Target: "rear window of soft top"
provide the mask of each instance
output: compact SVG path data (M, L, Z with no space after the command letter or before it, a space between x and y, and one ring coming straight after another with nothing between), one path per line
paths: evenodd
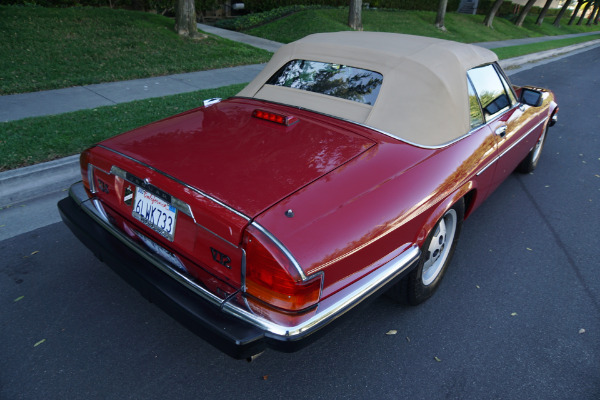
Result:
M314 92L370 105L375 103L384 77L377 72L345 65L305 60L292 60L279 69L267 82L267 84Z

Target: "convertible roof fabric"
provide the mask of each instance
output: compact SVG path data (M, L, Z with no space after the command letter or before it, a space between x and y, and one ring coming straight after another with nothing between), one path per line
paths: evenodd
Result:
M497 61L497 54L478 46L419 36L374 32L350 32L313 34L280 48L261 72L238 96L249 97L296 106L363 124L385 132L402 140L424 147L441 147L466 134L470 129L467 72L471 68ZM384 78L377 100L373 106L312 92L265 84L267 80L289 61L296 59L334 63L367 69L381 73Z

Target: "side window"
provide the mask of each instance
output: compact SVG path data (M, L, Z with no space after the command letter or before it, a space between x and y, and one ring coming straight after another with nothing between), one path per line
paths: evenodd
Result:
M480 104L477 96L471 82L468 79L468 93L469 99L470 121L470 128L473 129L483 124L483 116Z
M472 83L479 98L486 120L492 119L511 106L511 99L507 93L503 84L498 74L493 65L486 65L486 66L474 68L467 72Z
M499 71L497 66L497 71L500 78L509 97L511 104L512 105L516 104L517 101L515 95L509 82L507 82L507 79L500 69Z

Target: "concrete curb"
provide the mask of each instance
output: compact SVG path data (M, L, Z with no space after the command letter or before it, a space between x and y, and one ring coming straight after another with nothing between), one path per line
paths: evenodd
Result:
M65 158L5 172L0 172L0 207L20 202L68 188L70 184L80 180L79 155L74 155ZM525 64L532 63L552 57L560 56L573 51L600 44L600 39L583 43L500 61L500 65L504 68L514 68Z
M79 155L74 155L64 158L0 173L0 207L4 207L8 205L14 204L68 188L74 182L81 180L79 164Z
M565 54L570 52L600 44L600 39L590 41L563 47L540 52L512 58L498 61L502 68L508 69L521 66L524 64L540 61L546 58L554 57Z

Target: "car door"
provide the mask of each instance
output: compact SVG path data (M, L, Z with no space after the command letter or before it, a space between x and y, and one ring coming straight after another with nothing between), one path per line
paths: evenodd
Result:
M535 123L530 120L524 112L526 107L519 104L515 94L501 70L495 63L471 69L468 73L469 79L473 85L480 101L486 125L494 132L497 143L496 157L494 159L494 166L490 165L494 170L491 189L495 188L510 174L529 151L528 142L522 140L530 129Z

